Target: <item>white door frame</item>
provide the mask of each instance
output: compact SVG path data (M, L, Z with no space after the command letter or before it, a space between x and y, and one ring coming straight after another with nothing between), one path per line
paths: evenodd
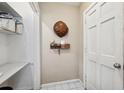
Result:
M33 34L34 38L33 42L34 40L34 46L33 44L34 48L34 63L33 76L34 76L33 79L33 89L35 90L40 89L40 82L41 84L40 78L40 74L41 66L40 68L41 63L40 58L40 51L41 53L40 46L40 11L39 4L35 2L30 2L32 3L29 3L34 13L34 36Z
M84 83L84 88L87 89L87 85L86 85L87 83L86 82L87 82L86 78L88 77L86 75L87 72L86 72L86 63L85 63L87 59L87 56L86 55L87 55L86 52L87 51L86 41L87 42L86 36L87 34L85 32L86 31L86 25L85 24L86 24L86 18L85 17L86 17L86 15L90 9L97 4L97 2L92 3L88 8L84 11L82 16L83 16L83 24L82 25L83 25L83 83ZM123 38L122 39L123 39L123 48L124 48L124 27L123 27ZM123 77L123 89L124 89L124 77ZM123 74L124 74L124 66L123 66ZM124 57L124 50L123 50L123 57ZM124 4L123 4L123 10L124 10ZM123 20L123 25L124 25L124 20ZM124 16L123 19L124 19ZM124 15L124 13L123 14ZM123 63L124 64L124 62ZM123 11L124 12L124 11Z

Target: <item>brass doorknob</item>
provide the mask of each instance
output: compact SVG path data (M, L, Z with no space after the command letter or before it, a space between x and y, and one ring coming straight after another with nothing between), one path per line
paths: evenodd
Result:
M113 66L118 69L121 69L121 64L117 63L116 62Z

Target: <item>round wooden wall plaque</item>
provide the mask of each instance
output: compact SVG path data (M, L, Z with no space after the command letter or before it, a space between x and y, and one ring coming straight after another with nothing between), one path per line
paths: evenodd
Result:
M54 26L54 32L60 37L64 37L68 32L68 28L66 24L62 21L59 21L55 23Z

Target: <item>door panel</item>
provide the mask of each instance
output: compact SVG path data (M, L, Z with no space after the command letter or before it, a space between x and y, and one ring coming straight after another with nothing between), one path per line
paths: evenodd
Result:
M97 28L95 24L94 26L90 27L89 30L89 52L95 54L97 49L96 43L97 44L96 42L97 38ZM93 41L95 42L92 42Z
M96 88L96 62L92 60L89 60L88 65L88 72L90 73L87 74L88 78L88 82L87 80L88 84L89 84L91 85L88 85L94 88Z
M103 2L105 3L101 3L100 6L100 17L103 17L107 15L110 15L110 13L114 13L116 12L111 10L115 10L117 4L115 3L110 2L112 3Z
M87 85L89 89L97 89L97 78L96 80L97 76L97 37L98 25L97 27L98 13L97 6L94 6L91 10L87 15L87 22L88 20L87 25L88 23L87 28L88 26L87 30L88 36L87 38L88 42L87 41L88 47L87 46L88 52L88 54L87 52L88 56L88 58L87 62L88 60L87 64L88 62L87 68L87 72L90 72L88 73L87 74Z
M98 3L93 7L90 9L86 15L86 25L87 43L87 60L86 64L87 82L87 88L90 89L106 89L104 90L111 89L123 89L123 20L123 4L121 3L113 3L106 2L102 3Z
M88 26L88 28L92 28L93 27L97 24L98 16L97 6L95 6L88 12L87 16Z
M109 55L114 56L115 44L116 43L115 40L115 29L114 31L115 18L113 17L111 18L110 18L106 20L105 19L102 23L101 21L100 28L100 33L99 31L100 35L101 51L102 55Z
M119 16L123 13L117 14L120 12L117 12L123 10L121 9L122 5L119 3L105 3L102 7L100 16L101 15L100 19L99 32L99 44L100 52L99 50L100 64L101 71L100 74L100 87L101 85L100 89L117 89L115 85L117 84L114 82L120 78L117 76L119 78L115 78L116 76L117 71L118 73L121 72L122 68L120 69L115 69L113 65L116 63L121 64L124 62L121 60L119 62L118 58L119 59L118 57L120 54L122 58L122 55L123 57L122 52L117 52L121 50L118 49L122 49L123 43L124 42L118 43L120 39L123 39L121 35L123 29L119 29L122 27L119 25L117 25L119 21L118 21L119 19L121 23L121 20L122 16ZM121 87L118 89L122 89L122 85L123 86L121 82L119 85L120 86L121 84ZM122 59L121 57L120 59ZM122 81L123 83L123 80Z
M112 89L113 81L114 74L113 76L114 72L114 71L115 70L110 67L105 65L101 65L101 72L100 70L101 74L100 73L101 79L100 77L101 81L100 79L101 87L101 89L106 89L104 90L111 89Z

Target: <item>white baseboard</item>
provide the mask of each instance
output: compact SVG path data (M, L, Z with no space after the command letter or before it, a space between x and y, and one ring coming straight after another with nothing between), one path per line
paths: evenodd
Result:
M79 79L74 79L70 80L67 80L58 82L54 82L45 84L42 84L41 87L48 86L49 85L53 85L66 83L77 81L79 81L83 84L81 80Z

